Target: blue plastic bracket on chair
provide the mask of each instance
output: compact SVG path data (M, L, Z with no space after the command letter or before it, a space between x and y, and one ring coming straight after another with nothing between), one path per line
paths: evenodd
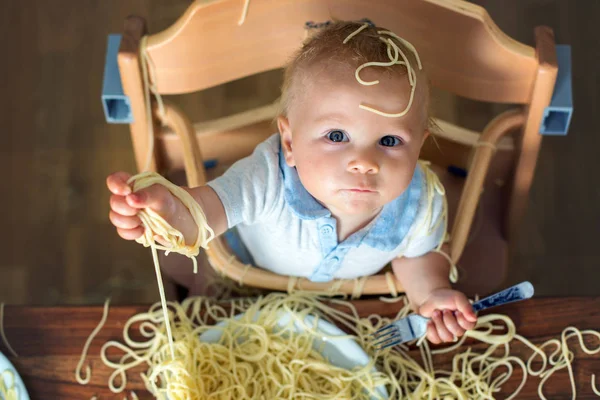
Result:
M123 92L120 74L117 62L117 57L121 39L121 34L109 34L108 39L104 71L102 95L101 96L106 121L109 123L124 123L126 124L134 122L129 99Z
M573 111L572 92L571 48L571 45L556 45L556 50L558 66L558 73L551 101L549 106L545 108L540 129L540 133L544 135L566 135L569 127Z

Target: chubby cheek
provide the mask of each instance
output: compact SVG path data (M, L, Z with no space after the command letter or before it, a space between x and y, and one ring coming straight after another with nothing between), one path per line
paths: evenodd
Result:
M296 167L300 178L303 184L310 193L319 200L333 188L334 184L337 180L335 176L339 166L333 165L331 158L325 157L314 153L296 160Z
M386 203L396 198L405 192L411 182L414 172L414 166L408 164L408 163L394 164L391 168L382 169L380 176L382 187L382 193L384 194Z

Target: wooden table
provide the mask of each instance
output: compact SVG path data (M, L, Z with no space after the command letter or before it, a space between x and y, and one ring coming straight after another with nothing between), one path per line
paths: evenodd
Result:
M110 371L102 363L99 357L100 347L108 340L122 338L122 326L131 316L147 310L148 306L111 306L107 323L93 341L87 359L92 368L92 380L87 386L81 386L75 381L74 372L84 343L101 318L102 306L53 307L6 306L4 324L6 336L20 357L10 358L24 380L32 399L88 399L95 395L100 399L123 398L128 391L116 396L108 390L107 381ZM574 326L580 329L591 329L600 330L600 297L581 298L572 297L568 298L536 298L526 302L495 308L494 312L505 314L512 318L519 333L539 344L551 338L558 338L565 327ZM577 399L595 398L590 385L591 374L596 373L600 381L600 354L592 356L585 354L573 338L571 342L575 356L574 371L577 384ZM571 392L567 369L556 373L546 385L544 392L549 399L571 399ZM366 315L377 312L388 317L395 313L400 305L383 303L376 300L361 300L356 303L360 313ZM140 399L151 397L144 389L138 374L129 374L128 388L134 390ZM538 377L531 377L518 399L537 399ZM532 352L525 347L516 349L515 354L526 360ZM514 388L520 379L520 373L515 373L507 385L507 389ZM9 356L8 350L0 343L0 351ZM588 344L597 347L600 343L591 339Z

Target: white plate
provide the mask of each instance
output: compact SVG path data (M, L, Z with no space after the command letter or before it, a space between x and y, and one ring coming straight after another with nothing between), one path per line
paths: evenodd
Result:
M0 352L0 374L2 374L5 370L9 370L13 372L14 376L14 384L18 391L18 400L30 400L30 398L22 380L20 376L14 367L6 357ZM10 383L10 378L4 373L0 379L4 379L4 384L7 385ZM0 400L5 400L0 396Z
M319 338L315 338L313 348L321 353L325 359L335 366L350 370L356 367L362 367L369 363L370 359L366 352L352 339L348 338L346 333L334 325L320 318L319 317L317 324L316 330L326 335ZM305 328L314 326L315 317L310 315L306 316L303 323L295 314L284 312L278 321L278 326L283 327L289 324L290 318L294 318L294 324L295 332L302 332ZM222 335L222 330L217 327L226 325L226 321L221 321L212 329L206 331L200 335L200 341L211 343L215 343L219 341ZM388 394L385 386L381 385L376 389L382 399L388 398ZM244 314L239 314L233 317L238 320ZM327 336L346 336L333 339ZM377 372L376 367L372 371Z

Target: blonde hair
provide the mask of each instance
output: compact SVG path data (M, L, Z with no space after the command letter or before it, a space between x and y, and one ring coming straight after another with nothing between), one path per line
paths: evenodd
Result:
M382 40L379 32L388 30L369 23L349 40L345 40L364 25L364 22L342 21L335 21L317 30L307 38L301 47L292 57L285 69L279 108L279 115L287 116L291 105L299 96L301 89L300 81L307 78L306 70L317 65L323 68L329 67L346 68L353 76L356 68L368 62L377 62L384 63L390 61L389 46ZM427 128L433 127L432 120L429 115L429 82L423 69L415 69L414 73L419 77L419 91L423 92L422 100L426 103L420 105L424 111ZM407 66L395 64L390 66L377 66L378 70L393 76L407 76ZM402 41L390 36L398 48L405 54L411 65L418 65L417 55Z

